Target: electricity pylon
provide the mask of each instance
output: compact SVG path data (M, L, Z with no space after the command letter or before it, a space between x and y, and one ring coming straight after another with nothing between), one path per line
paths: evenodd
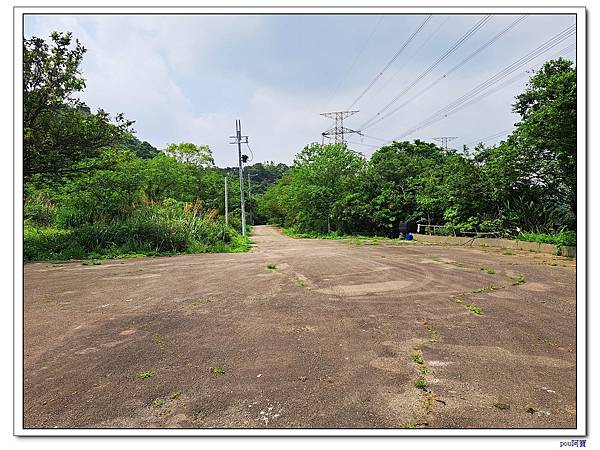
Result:
M343 125L343 120L348 117L359 112L360 111L355 110L353 111L344 111L321 113L322 116L334 119L335 123L334 127L327 130L322 133L323 141L325 137L330 138L332 135L334 139L334 143L345 143L344 135L356 133L362 136L362 132L346 128Z
M435 137L431 139L438 141L442 143L442 148L447 151L448 149L448 142L458 138L455 136L442 136L440 137Z

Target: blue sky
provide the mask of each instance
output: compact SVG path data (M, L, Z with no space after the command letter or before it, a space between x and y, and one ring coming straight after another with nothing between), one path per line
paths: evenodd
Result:
M255 161L292 162L294 155L308 143L321 141L321 133L333 124L319 113L346 109L377 75L424 19L425 15L245 15L217 16L30 15L25 18L25 36L47 37L52 30L70 31L88 48L81 68L88 84L81 97L93 110L100 107L112 113L122 112L135 122L136 135L161 149L173 142L191 142L210 145L218 165L234 165L237 160L235 148L228 143L238 118L242 120L243 133L248 135ZM525 19L463 66L392 115L364 131L368 135L383 139L392 139L413 128L431 115L576 22L573 15L529 15ZM355 107L360 112L346 121L344 126L357 129L408 86L483 17L478 15L434 15ZM456 147L510 128L519 118L510 111L514 96L523 90L527 79L525 71L535 69L546 59L560 54L573 60L575 55L573 35L528 63L509 77L524 75L469 107L408 135L406 139L429 139L439 136L458 136L451 144ZM394 104L401 104L473 52L516 19L518 15L495 15ZM355 135L349 138L351 147L368 155L380 141Z

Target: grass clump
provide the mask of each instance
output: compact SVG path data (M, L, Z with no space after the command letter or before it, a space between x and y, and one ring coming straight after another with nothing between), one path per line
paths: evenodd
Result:
M525 277L521 274L518 275L513 277L510 277L512 281L512 285L515 286L525 283Z
M151 370L147 370L149 371L143 371L136 374L137 378L143 379L150 378L154 376L155 376L155 372Z
M162 407L165 403L165 399L161 398L157 398L152 401L152 406L156 408L158 408Z
M483 267L479 269L487 273L487 274L494 275L496 273L494 269L489 267Z
M426 328L430 335L429 340L431 343L435 343L439 341L440 337L440 335L438 331L434 329L432 325L428 324L426 324Z
M466 306L468 310L478 315L482 315L482 309L479 307L473 304L467 304Z
M499 285L489 285L491 286L486 286L473 291L471 292L474 293L481 293L488 292L505 288L507 286Z
M220 375L225 374L225 369L222 367L210 367L209 370L210 373L216 374Z
M414 352L412 356L414 362L421 365L424 361L423 360L422 354L419 352Z
M416 388L421 390L426 391L427 389L427 384L426 380L422 378L418 378L415 382L414 384Z
M269 269L274 270L276 270L277 267L276 264L272 263L268 263L266 267Z

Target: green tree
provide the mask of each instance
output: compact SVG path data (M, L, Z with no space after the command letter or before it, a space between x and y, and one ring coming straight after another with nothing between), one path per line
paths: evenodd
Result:
M85 50L77 40L73 45L71 33L52 32L50 44L38 37L24 40L23 51L23 125L24 164L23 169L25 180L36 174L58 177L90 168L81 162L87 159L97 157L103 148L115 145L121 142L133 123L125 119L121 113L116 116L113 124L109 114L100 109L92 115L86 105L73 95L85 88L85 81L82 77L79 69Z
M191 164L200 167L210 167L214 166L214 159L211 151L208 145L199 146L192 143L182 143L178 144L171 144L163 151L167 155L173 157L178 161L185 164Z
M561 58L546 62L529 80L526 91L516 97L516 102L513 106L513 110L521 115L521 120L509 142L518 150L518 161L528 166L528 177L530 182L545 187L554 202L566 205L575 216L577 207L576 184L577 116L577 104L576 69L571 62Z

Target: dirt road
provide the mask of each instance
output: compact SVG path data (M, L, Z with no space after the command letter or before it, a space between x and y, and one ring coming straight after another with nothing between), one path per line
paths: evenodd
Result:
M26 427L368 427L576 427L575 378L575 262L557 257L411 244L358 245L355 241L302 240L285 237L272 227L254 227L254 248L246 254L206 254L103 262L99 265L35 263L25 265L25 375L24 422Z

